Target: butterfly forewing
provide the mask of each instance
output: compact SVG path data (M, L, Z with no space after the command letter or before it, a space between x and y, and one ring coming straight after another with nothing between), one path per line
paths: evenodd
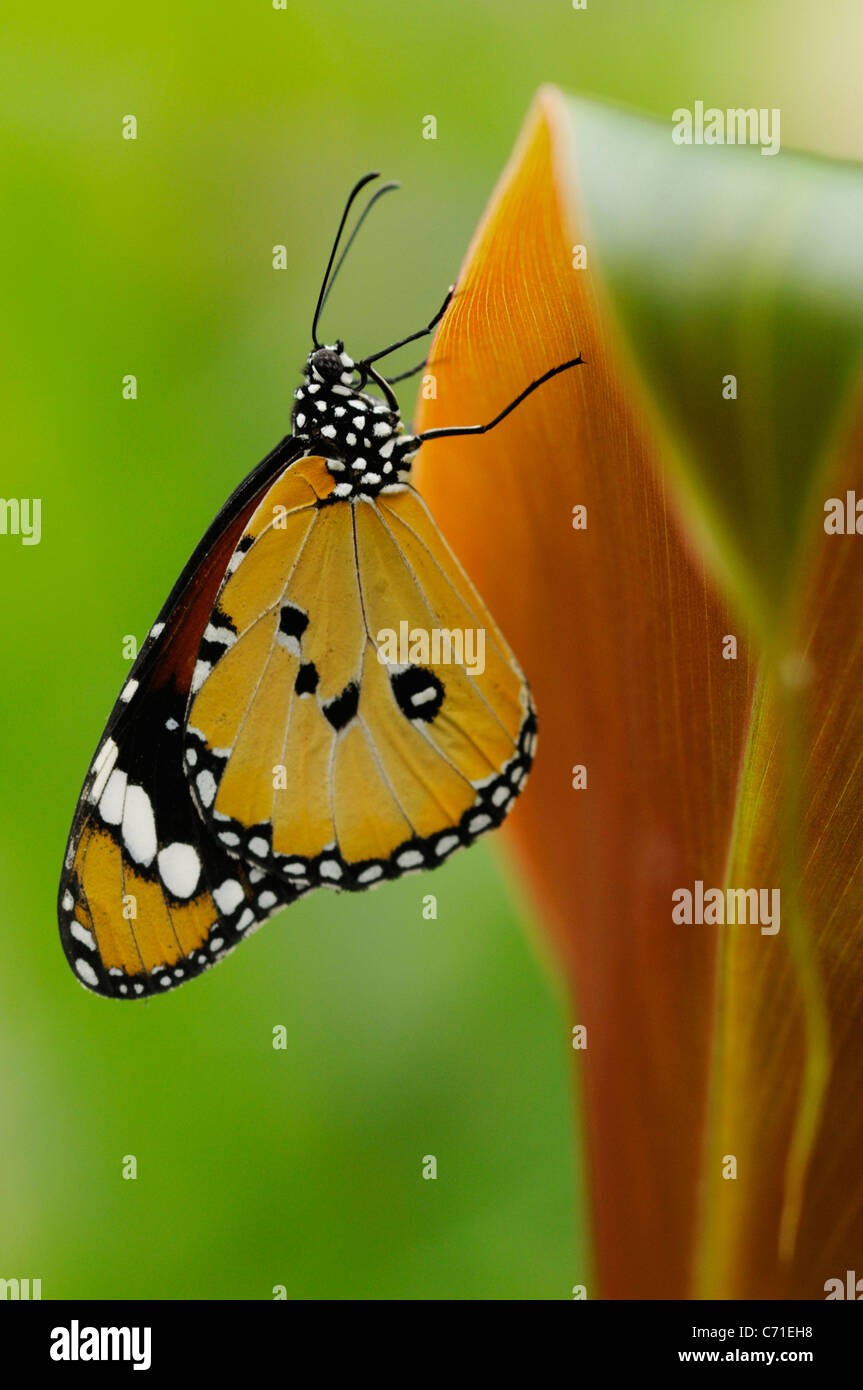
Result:
M404 483L371 498L338 499L325 460L308 456L291 465L263 497L232 558L199 655L187 717L186 770L200 810L220 843L280 880L355 889L436 863L503 819L529 771L535 740L535 719L526 683L507 645L416 493ZM482 635L482 660L467 661L464 644L466 631ZM413 643L427 633L427 649ZM452 639L462 633L461 651Z

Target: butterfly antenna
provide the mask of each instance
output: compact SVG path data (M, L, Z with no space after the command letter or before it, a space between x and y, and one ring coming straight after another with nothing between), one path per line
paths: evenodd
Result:
M321 312L325 306L331 291L343 264L354 242L361 227L375 203L388 192L398 189L401 185L396 181L389 181L380 187L373 193L359 217L355 225L334 269L331 274L321 301Z
M344 228L351 208L356 198L360 192L367 184L380 176L379 171L373 171L362 177L353 188L347 200L333 244L319 294L312 325L312 338L315 348L320 347L317 337L317 326L324 300L330 275Z

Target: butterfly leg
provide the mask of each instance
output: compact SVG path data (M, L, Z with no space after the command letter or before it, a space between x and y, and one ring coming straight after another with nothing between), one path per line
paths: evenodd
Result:
M391 386L414 376L426 367L429 359L426 356L422 361L412 368L391 377L383 378Z
M575 366L582 365L584 360L580 353L577 358L569 360L552 368L528 386L495 417L485 424L462 427L452 427L434 428L418 434L415 438L421 442L437 438L483 434L496 426L532 393L553 377Z

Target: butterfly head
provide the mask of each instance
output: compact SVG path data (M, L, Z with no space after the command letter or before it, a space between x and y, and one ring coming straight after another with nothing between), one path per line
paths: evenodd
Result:
M394 395L388 390L386 401L363 390L368 380L387 390L385 381L365 362L356 362L345 351L341 340L332 345L316 346L310 353L305 364L303 381L294 393L292 420L293 436L307 445L307 452L322 456L335 479L334 498L370 497L405 480L410 472L410 460L420 444L416 437L405 433Z
M356 371L356 364L344 350L344 344L339 340L335 345L317 347L310 353L306 363L305 374L310 381L329 386L341 385L345 387L352 388Z

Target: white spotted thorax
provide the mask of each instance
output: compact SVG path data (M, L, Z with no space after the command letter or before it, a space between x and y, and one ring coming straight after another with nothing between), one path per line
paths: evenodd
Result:
M325 458L329 472L336 478L333 498L373 497L405 481L410 474L410 461L422 442L414 435L406 434L398 411L362 389L368 377L362 367L357 365L339 342L312 350L304 367L304 382L295 390L291 432L307 446L307 452Z

